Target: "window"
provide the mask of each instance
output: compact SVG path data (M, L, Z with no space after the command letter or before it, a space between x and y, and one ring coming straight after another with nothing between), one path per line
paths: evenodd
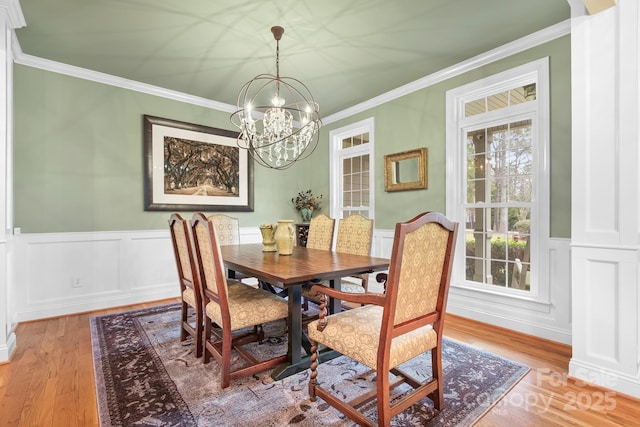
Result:
M537 279L546 265L539 254L548 237L549 223L548 204L548 166L546 161L548 149L548 65L545 59L470 84L448 92L447 97L447 195L447 215L461 224L461 232L457 243L452 285L487 292L493 292L542 301L548 301L548 284L542 284Z
M373 185L373 119L371 118L330 132L331 204L331 216L335 218L345 218L353 214L359 214L372 219L374 214L372 193Z

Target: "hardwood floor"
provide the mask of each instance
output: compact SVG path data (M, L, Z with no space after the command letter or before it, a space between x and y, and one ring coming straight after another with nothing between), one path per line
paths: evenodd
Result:
M150 303L23 323L17 327L18 347L10 363L0 365L0 426L98 426L89 319L93 316L168 303L176 299ZM640 426L640 401L611 391L587 385L567 377L570 347L454 316L448 315L445 325L445 336L525 364L531 368L530 372L475 425L480 426L599 426Z

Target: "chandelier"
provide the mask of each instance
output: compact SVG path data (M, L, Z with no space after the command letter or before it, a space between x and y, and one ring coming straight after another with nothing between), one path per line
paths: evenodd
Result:
M237 109L231 116L231 122L241 130L236 144L242 149L246 149L257 162L266 167L276 169L287 169L297 161L309 157L316 148L318 141L318 131L321 125L318 106L308 88L301 82L293 77L280 77L279 62L279 42L284 32L283 27L275 26L270 29L276 41L276 75L268 74L259 74L242 87L238 96Z

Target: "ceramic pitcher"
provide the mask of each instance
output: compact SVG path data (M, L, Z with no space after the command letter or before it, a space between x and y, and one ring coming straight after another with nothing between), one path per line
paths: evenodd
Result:
M263 252L276 252L276 243L274 234L277 228L277 224L264 224L260 225L260 229L262 236Z
M293 249L295 238L295 229L293 224L293 220L279 220L274 234L276 245L277 250L280 255L292 255Z

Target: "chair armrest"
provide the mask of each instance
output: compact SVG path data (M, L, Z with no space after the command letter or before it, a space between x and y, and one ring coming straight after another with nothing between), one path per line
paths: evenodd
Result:
M330 297L339 299L343 301L355 303L366 304L383 305L387 296L383 295L384 294L365 292L366 293L355 293L339 291L321 284L317 284L312 286L310 291L312 295L318 296L322 294Z
M376 276L376 281L379 283L383 283L384 290L386 293L386 283L388 279L388 274L383 272L384 273L378 273Z
M388 277L388 274L383 272L384 273L378 273L376 276L376 280L378 283L382 283L387 281Z

